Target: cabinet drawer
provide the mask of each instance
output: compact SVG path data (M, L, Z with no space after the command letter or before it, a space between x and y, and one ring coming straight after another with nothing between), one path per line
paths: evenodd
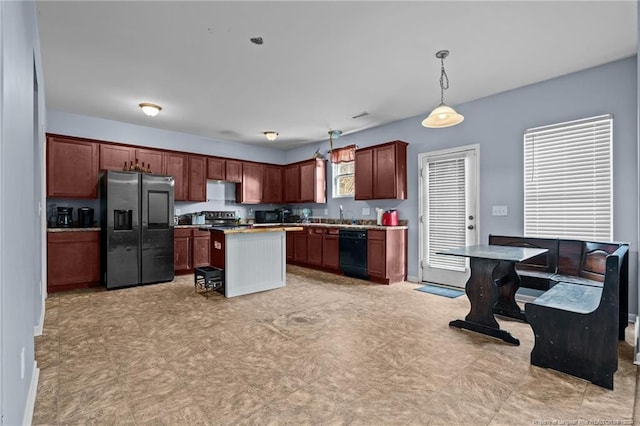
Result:
M188 228L181 228L175 229L174 227L174 238L177 237L190 237L191 235L192 229Z
M52 232L47 234L49 244L50 243L64 243L87 242L99 242L100 238L100 231L79 231L77 232L73 231L71 232Z
M368 230L367 234L367 238L370 240L380 240L384 241L386 238L386 231L380 230Z
M320 235L324 233L324 229L320 228L313 228L309 227L308 229L307 227L307 233L310 234L320 234Z
M326 235L333 235L338 236L339 234L339 229L337 228L332 228L328 229L324 229L326 230L324 231Z
M193 229L193 237L210 237L210 231L208 231L197 229Z

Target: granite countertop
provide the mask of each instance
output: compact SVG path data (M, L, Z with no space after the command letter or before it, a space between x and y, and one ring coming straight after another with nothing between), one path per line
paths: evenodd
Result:
M262 227L258 227L238 226L240 227L227 228L205 227L199 228L202 230L209 230L213 232L221 232L225 234L252 233L258 233L292 231L300 231L304 229L299 226L278 226Z
M90 228L47 228L47 232L55 233L60 232L88 232L99 231L102 229L98 227L92 227Z
M405 230L409 227L404 225L392 226L385 226L366 224L350 224L328 223L297 223L295 224L254 224L253 227L255 228L275 226L289 226L291 225L301 227L314 227L329 228L352 229L361 229L384 230Z

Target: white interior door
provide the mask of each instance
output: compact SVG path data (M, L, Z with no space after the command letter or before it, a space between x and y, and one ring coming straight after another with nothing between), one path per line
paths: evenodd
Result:
M479 239L478 198L478 165L479 145L474 145L448 150L419 154L420 180L419 184L420 204L420 269L422 281L442 284L464 288L470 273L467 259L436 254L437 252L451 248L476 244Z

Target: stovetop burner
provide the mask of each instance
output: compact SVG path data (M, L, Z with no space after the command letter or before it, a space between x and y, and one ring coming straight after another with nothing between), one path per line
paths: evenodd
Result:
M237 221L237 218L234 211L202 211L201 214L205 216L205 224L209 225L220 226L228 226L235 225Z

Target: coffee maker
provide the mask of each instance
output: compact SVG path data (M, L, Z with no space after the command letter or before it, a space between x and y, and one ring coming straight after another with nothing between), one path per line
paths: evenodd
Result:
M94 208L84 207L80 207L78 210L78 227L83 228L89 228L93 226L94 212Z
M71 207L57 207L57 226L64 228L69 228L73 226L72 214L73 208Z

